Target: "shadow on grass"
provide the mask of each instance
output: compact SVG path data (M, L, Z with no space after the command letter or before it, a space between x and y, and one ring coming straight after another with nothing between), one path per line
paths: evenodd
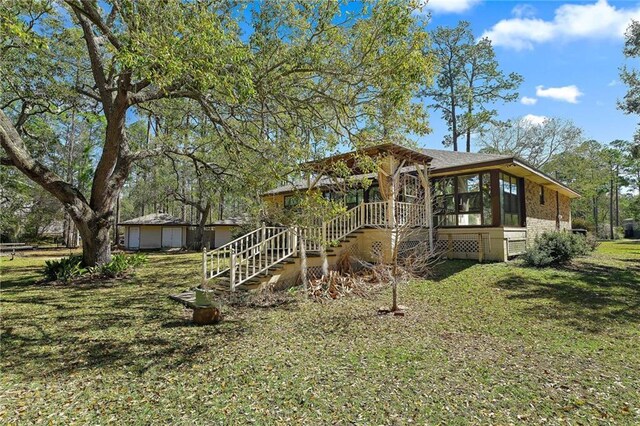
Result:
M523 276L513 276L500 280L495 286L509 291L507 298L534 301L523 310L540 318L556 320L580 330L598 333L613 323L640 324L640 266L636 260L634 265L622 267L607 266L588 263L579 263L574 266L555 270L546 269L535 277Z
M435 266L433 272L433 276L427 278L433 281L437 282L445 280L451 276L459 273L480 263L475 260L449 259L443 259L440 263Z

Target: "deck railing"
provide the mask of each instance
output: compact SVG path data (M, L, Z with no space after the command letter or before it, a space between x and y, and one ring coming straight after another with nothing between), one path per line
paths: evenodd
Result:
M418 226L428 226L426 205L401 202L392 203L381 201L382 202L363 203L328 221L314 227L303 228L261 227L210 252L203 250L203 280L215 278L228 273L231 291L239 285L263 273L267 273L269 269L286 258L296 254L298 250L298 234L305 242L305 249L309 252L319 252L323 244L340 241L355 231L363 227ZM394 220L391 224L388 219L392 210Z

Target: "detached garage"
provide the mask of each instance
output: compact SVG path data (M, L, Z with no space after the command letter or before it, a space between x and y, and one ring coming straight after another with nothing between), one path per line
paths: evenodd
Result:
M183 248L186 247L187 234L190 223L165 213L155 213L131 219L118 224L124 228L124 246L126 250Z

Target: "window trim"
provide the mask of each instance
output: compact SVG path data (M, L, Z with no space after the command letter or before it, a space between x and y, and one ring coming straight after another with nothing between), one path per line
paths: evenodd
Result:
M432 178L431 192L434 193L433 197L432 206L435 206L435 200L439 197L453 196L453 212L433 213L434 219L434 226L442 228L456 228L460 227L467 228L486 228L495 227L494 197L493 184L493 180L494 170L483 170L476 172L469 173L469 172L453 175L449 175ZM477 211L459 212L459 196L462 194L477 194L479 198L479 208ZM458 183L459 178L466 176L478 176L478 191L470 192L459 192ZM453 179L453 194L435 195L435 185L437 181L443 181L447 179ZM476 225L460 225L460 215L475 214L480 215L480 224ZM483 177L485 174L488 178L489 192L491 199L489 206L484 206L483 187L484 181ZM441 225L439 219L446 216L455 216L455 225ZM484 224L485 220L485 211L487 207L491 212L491 224Z

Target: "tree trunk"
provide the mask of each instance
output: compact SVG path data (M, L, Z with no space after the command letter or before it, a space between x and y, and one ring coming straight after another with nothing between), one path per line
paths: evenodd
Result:
M467 129L466 134L466 152L471 152L471 130L469 129Z
M457 124L457 120L455 116L455 107L453 107L452 120L452 137L453 149L454 151L458 151L458 135Z
M321 267L321 271L322 277L325 277L329 275L329 264L327 254L326 242L323 242L320 246Z
M599 226L598 219L598 214L597 199L594 195L593 200L593 214L595 230L596 238L599 238L599 233L598 224Z
M196 229L196 235L194 243L194 249L201 250L205 244L204 240L205 226L211 210L212 204L211 206L211 201L207 201L206 207L202 210L198 210L200 217L198 225Z
M619 167L618 165L616 169L615 186L615 223L616 227L620 225L619 220L620 216L619 211L619 183L618 179L619 175Z
M111 222L108 220L99 220L91 219L84 223L76 223L82 239L83 253L83 263L87 266L93 266L108 263L111 259L111 249L110 232Z
M614 192L614 187L613 174L610 178L610 198L609 202L610 204L609 209L610 239L614 241L614 197L613 190Z

